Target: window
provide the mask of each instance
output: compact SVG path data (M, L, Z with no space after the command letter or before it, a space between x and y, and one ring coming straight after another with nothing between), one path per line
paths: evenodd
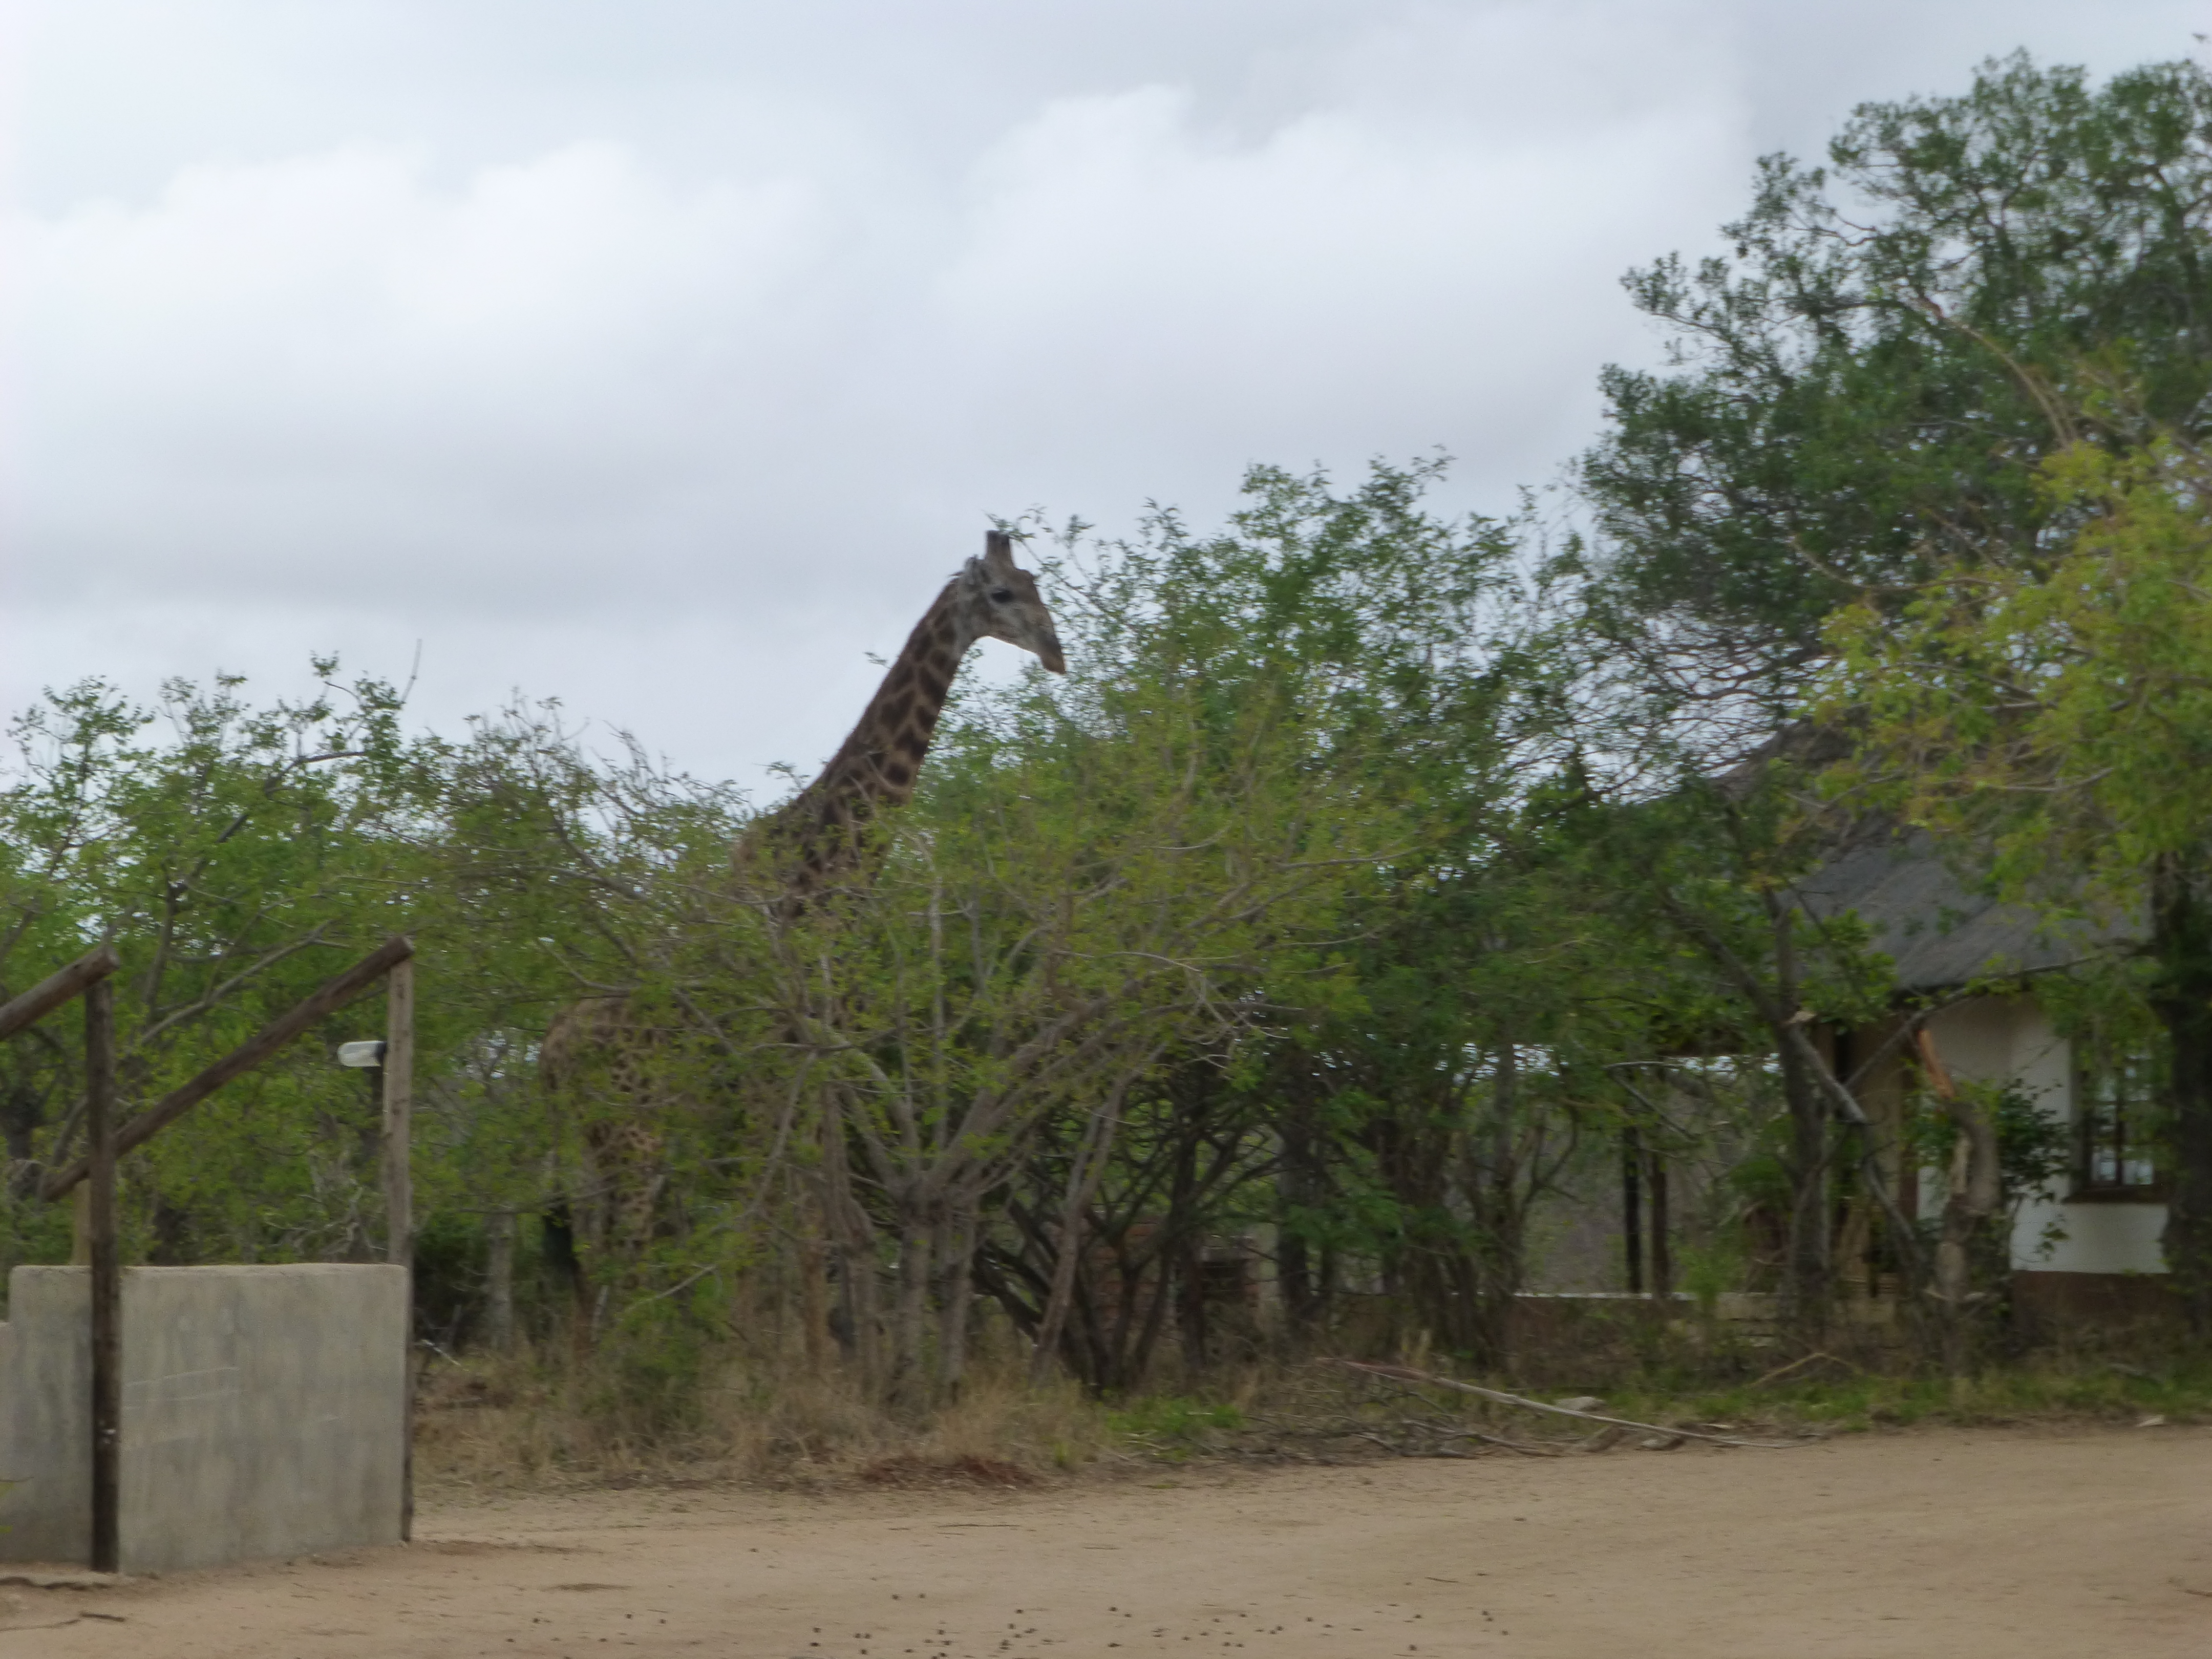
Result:
M2075 1078L2075 1115L2077 1140L2073 1198L2154 1201L2165 1199L2166 1190L2159 1140L2160 1067L2148 1053L2085 1050Z

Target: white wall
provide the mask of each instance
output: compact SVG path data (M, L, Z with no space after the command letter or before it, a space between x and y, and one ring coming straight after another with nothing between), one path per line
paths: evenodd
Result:
M1937 1051L1955 1077L1984 1080L2016 1079L2045 1113L2062 1123L2072 1121L2070 1045L2056 1033L2033 997L1976 998L1934 1015L1927 1024ZM2058 1272L2162 1273L2166 1268L2158 1241L2167 1217L2165 1205L2157 1203L2070 1204L2056 1200L2023 1205L2013 1232L2012 1252L2014 1268ZM1921 1182L1923 1214L1932 1216L1942 1209L1942 1182L1939 1173L1928 1172ZM2045 1231L2054 1224L2066 1237L2046 1246Z
M123 1406L119 1545L126 1572L157 1572L399 1540L404 1498L409 1291L406 1269L389 1265L312 1264L125 1268L122 1278ZM18 1267L10 1273L10 1317L0 1340L0 1561L84 1562L90 1545L89 1271L82 1267Z

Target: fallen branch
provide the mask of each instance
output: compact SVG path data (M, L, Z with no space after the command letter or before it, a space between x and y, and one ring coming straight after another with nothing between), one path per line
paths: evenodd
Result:
M1351 1431L1350 1437L1370 1442L1395 1456L1424 1457L1463 1460L1469 1458L1470 1454L1442 1449L1412 1453L1373 1432L1364 1431Z
M1698 1440L1726 1446L1751 1449L1786 1449L1814 1443L1808 1441L1757 1441L1681 1428L1672 1428L1566 1407L1418 1370L1414 1368L1329 1358L1322 1362L1365 1374L1400 1382L1449 1389L1516 1407L1670 1437Z
M1859 1367L1823 1351L1814 1351L1777 1368L1747 1386L1754 1389L1778 1380L1801 1367L1817 1360L1827 1360L1851 1370L1857 1370Z
M1256 1419L1235 1443L1206 1448L1231 1455L1310 1457L1307 1452L1292 1450L1291 1443L1361 1439L1397 1456L1464 1458L1470 1454L1448 1449L1448 1443L1469 1440L1531 1457L1565 1455L1578 1442L1529 1443L1451 1423L1401 1418L1395 1422L1401 1437L1393 1439L1390 1424L1376 1424L1347 1417L1292 1423ZM1139 1443L1163 1454L1173 1449L1143 1436L1132 1436ZM1271 1437L1254 1444L1253 1435Z
M1565 1455L1564 1448L1557 1446L1528 1444L1475 1431L1459 1430L1439 1434L1439 1438L1454 1439L1470 1439L1528 1456L1558 1456Z

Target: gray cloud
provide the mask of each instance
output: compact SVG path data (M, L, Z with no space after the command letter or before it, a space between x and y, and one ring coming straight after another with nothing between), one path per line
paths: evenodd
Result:
M1618 292L1620 272L1668 248L1707 246L1765 149L1812 149L1858 100L1960 87L1976 58L2016 46L2107 69L2191 49L2186 3L2008 4L1261 3L587 5L575 0L170 6L81 0L39 11L11 42L18 93L0 611L0 702L94 672L147 689L162 674L234 668L283 685L313 648L396 677L422 642L422 713L444 726L520 685L720 775L826 753L905 626L994 514L1039 505L1123 524L1148 496L1218 512L1252 459L1338 466L1444 446L1460 456L1455 501L1499 507L1588 441L1601 362L1649 358L1653 341Z

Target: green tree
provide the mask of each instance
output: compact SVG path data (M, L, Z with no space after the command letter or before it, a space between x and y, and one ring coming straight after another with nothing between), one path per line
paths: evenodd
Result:
M51 696L14 726L15 755L0 776L0 981L20 986L106 936L118 946L120 1084L127 1112L149 1105L392 932L417 939L416 1210L431 1236L423 1304L447 1319L473 1304L485 1235L560 1191L562 1133L531 1085L544 1009L611 956L609 888L578 852L611 845L630 872L663 864L680 827L714 817L714 796L686 783L665 783L653 802L634 761L611 768L586 755L540 711L482 723L458 744L402 732L399 695L376 682L343 682L323 662L321 689L306 700L257 705L235 678L204 688L173 683L154 708L140 708L97 681ZM376 1012L343 1013L203 1103L125 1164L125 1248L160 1262L380 1258L380 1113L357 1074L331 1064L331 1046L380 1028ZM78 1045L42 1026L0 1049L9 1172L7 1250L14 1260L65 1255L68 1218L34 1198L39 1175L74 1156L82 1132ZM658 846L626 827L650 805Z
M2085 356L2119 350L2134 367L2154 418L2182 420L2212 388L2212 75L2191 62L2144 65L2096 86L2078 69L2039 67L2021 55L1984 64L1965 94L1862 106L1830 146L1826 167L1772 155L1760 164L1751 210L1725 229L1730 253L1691 264L1669 257L1626 279L1634 302L1665 329L1674 362L1668 373L1607 371L1611 430L1580 467L1598 538L1590 619L1636 688L1675 710L1695 710L1756 743L1784 720L1825 653L1823 619L1870 585L1917 581L1937 557L1946 526L1965 521L2024 545L2051 530L2049 499L2031 486L2033 464L2056 443L2041 398L2016 370L2027 366L2063 388Z
M2064 542L2077 508L2036 486L2036 464L2066 441L2051 417L2103 361L2130 364L2153 421L2189 419L2212 386L2212 76L2193 63L2146 65L2095 85L2079 70L2040 67L2021 55L1984 65L1965 94L1862 106L1815 167L1777 155L1761 162L1750 211L1726 228L1729 253L1695 264L1668 258L1627 279L1635 303L1665 327L1674 362L1663 373L1607 372L1611 428L1579 470L1594 528L1581 648L1596 653L1586 680L1593 751L1623 757L1625 798L1674 791L1676 804L1630 818L1675 821L1679 841L1645 866L1659 915L1707 956L1764 1029L1782 1067L1792 1125L1793 1299L1810 1311L1820 1303L1834 1123L1851 1103L1796 1022L1802 1012L1839 1012L1800 990L1812 939L1795 886L1832 844L1845 817L1812 799L1822 749L1857 717L1841 699L1826 704L1826 733L1794 730L1813 684L1838 648L1827 619L1847 604L1870 639L1931 579L1986 541L2024 550ZM1832 949L1823 975L1863 1008L1877 988Z
M1827 629L1835 662L1823 686L1831 709L1864 722L1861 755L1843 777L1900 813L1985 848L1999 889L2063 917L2137 921L2144 927L2148 998L2171 1046L2172 1197L2164 1249L2199 1328L2212 1328L2212 843L2205 780L2212 762L2212 459L2191 437L2148 419L2139 400L2105 398L2065 420L2081 434L2042 461L2028 481L2050 532L2024 540L2002 526L1964 526L1948 556L1899 606L1875 599L1839 612Z
M1276 1025L1334 997L1354 901L1396 862L1425 856L1424 805L1407 783L1419 755L1464 745L1433 689L1474 654L1467 619L1510 544L1489 525L1444 526L1419 507L1429 470L1382 470L1341 495L1323 479L1258 471L1228 532L1198 538L1164 514L1140 541L1053 567L1054 602L1069 650L1069 675L963 700L947 716L925 785L866 902L833 919L835 972L813 975L804 1014L842 1128L824 1163L834 1177L846 1147L872 1198L832 1198L830 1212L848 1217L844 1279L849 1291L880 1253L857 1220L872 1216L898 1243L892 1374L919 1366L927 1263L980 1235L984 1211L1004 1207L1013 1229L983 1241L992 1282L1047 1355L1063 1347L1087 1231L1101 1205L1142 1190L1157 1136L1189 1154L1188 1116L1156 1122L1190 1065L1228 1066ZM1211 1188L1187 1171L1155 1249L1192 1242L1191 1209ZM1076 1348L1079 1367L1099 1386L1121 1379L1121 1358ZM1041 1169L1058 1170L1062 1192L1042 1204L1010 1190ZM940 1322L939 1363L957 1374L959 1342ZM956 1277L933 1292L940 1309L958 1304L967 1245Z
M52 696L15 724L15 758L0 790L0 971L16 982L39 976L102 936L118 945L118 1082L128 1104L149 1103L405 921L406 870L376 828L398 800L398 697L386 685L337 683L335 663L320 663L324 690L307 702L252 708L232 678L207 690L173 682L156 709L138 708L96 680ZM375 1225L373 1117L356 1082L295 1053L232 1088L148 1151L133 1186L134 1220L157 1259L362 1252ZM82 1122L77 1059L42 1032L6 1054L18 1224L52 1248L53 1222L24 1206L40 1170L71 1157Z

